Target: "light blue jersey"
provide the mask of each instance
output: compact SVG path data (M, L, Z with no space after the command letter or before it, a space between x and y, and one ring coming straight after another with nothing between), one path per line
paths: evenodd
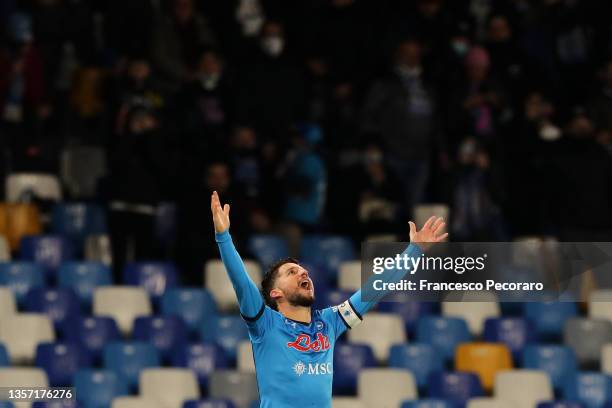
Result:
M232 242L230 235L227 231L216 236L222 258L237 295L242 316L248 326L250 339L252 344L260 397L260 408L284 408L305 407L331 408L332 398L333 360L334 345L338 337L348 329L354 327L362 321L362 316L374 306L386 293L377 293L374 300L367 302L361 301L361 291L358 291L341 304L320 310L313 310L310 323L294 321L265 305L259 291L246 272L243 263ZM387 281L398 281L409 270L403 270L386 276L380 275ZM411 244L405 252L411 257L419 257L422 253L418 246Z

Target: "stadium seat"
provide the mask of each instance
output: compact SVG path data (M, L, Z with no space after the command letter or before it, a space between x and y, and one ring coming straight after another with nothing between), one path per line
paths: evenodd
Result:
M125 284L139 286L143 287L152 298L154 300L158 300L164 293L167 289L177 286L178 274L176 267L172 262L133 262L126 265L123 271L123 279Z
M597 319L597 318L606 319L612 322L612 289L605 290L603 289L592 291L589 296L589 306L588 304L589 317Z
M579 402L573 401L553 401L549 402L543 402L538 404L536 408L587 408L586 406Z
M167 359L169 358L174 348L178 348L185 347L188 341L188 335L186 327L182 319L176 316L165 316L161 317L139 317L135 319L133 339L139 341L148 342L154 345L159 351L162 358Z
M339 267L338 278L338 288L342 290L355 291L359 290L362 286L361 281L361 261L357 260L352 261L345 261L341 263Z
M86 261L95 262L99 262L109 267L112 266L113 260L110 238L108 234L96 234L87 236L85 241L84 256Z
M191 369L197 376L198 382L203 390L207 390L209 378L215 371L229 366L227 358L223 349L216 345L203 343L198 343L175 349L172 358L172 366L182 367Z
M563 391L564 398L571 401L578 401L584 404L588 408L602 408L607 401L612 401L612 377L603 373L595 372L579 372L567 382Z
M604 345L602 349L601 356L601 371L604 373L612 375L612 343L607 343L609 344Z
M217 344L222 348L229 359L232 363L235 362L236 358L237 347L240 342L248 339L248 331L243 319L239 316L235 315L218 316L215 320L212 332L208 331L206 326L203 329L201 335L203 340L207 342L213 342Z
M14 406L13 402L7 401L0 401L0 408L15 408L15 404Z
M142 371L140 375L139 387L140 393L143 397L154 399L158 401L162 408L182 408L184 401L201 398L195 374L190 369L174 368L150 368Z
M37 235L35 236L27 236L23 238L20 247L20 258L24 260L32 261L44 266L52 278L55 272L63 262L73 260L75 255L72 243L67 239L58 235Z
M264 234L254 234L249 239L247 245L248 250L253 257L258 261L261 267L266 269L271 265L280 260L289 257L289 252L288 245L285 239L280 236Z
M10 357L12 365L25 364L31 364L34 360L37 344L44 342L53 342L55 339L55 335L51 321L47 316L41 314L25 313L21 313L10 316L6 316L0 319L0 343L4 343Z
M537 370L513 370L499 373L496 377L495 381L494 392L495 397L512 403L516 406L522 408L535 408L538 403L541 402L552 400L554 396L552 387L549 378L545 372Z
M114 399L128 394L128 388L127 384L123 382L120 376L112 370L96 369L84 369L78 371L74 377L74 386L77 399L83 408L109 408Z
M350 298L350 296L355 292L343 290L331 290L324 292L321 296L319 293L318 284L316 281L315 284L316 298L315 303L317 304L317 308L325 308L338 305Z
M103 148L94 146L71 146L62 150L60 158L60 175L63 182L71 196L79 199L92 198L96 195L98 183L101 178L105 176L107 168L106 163L106 153Z
M60 287L69 288L73 289L81 301L82 305L91 305L94 291L98 287L112 285L112 277L110 269L102 263L98 262L68 262L61 265L58 274L58 283Z
M7 349L4 345L5 344L0 343L0 367L10 366L10 360Z
M435 313L435 304L432 302L428 302L416 301L403 298L397 301L389 301L394 298L387 296L384 301L380 302L378 306L378 311L385 313L394 313L400 315L403 319L406 331L409 334L414 334L416 330L416 323L420 317L431 315Z
M141 395L136 397L118 397L113 399L110 408L161 408L161 406L155 399L142 397Z
M81 406L75 398L71 399L56 400L42 401L36 401L32 403L31 408L82 408ZM20 407L15 407L18 408Z
M27 294L30 289L44 287L45 271L41 266L33 262L13 261L14 262L0 263L0 284L9 287L13 293L19 305L23 305Z
M0 262L6 262L11 260L11 252L8 240L3 234L4 233L0 232Z
M442 399L420 399L422 400L410 401L404 401L401 406L401 408L456 408L456 404L451 401L446 400Z
M41 368L25 367L7 367L5 368L0 368L0 388L11 387L48 387L49 384L46 373Z
M603 346L607 343L612 342L612 322L602 319L573 318L566 322L564 332L564 343L573 349L576 355L579 365L583 367L599 367L599 362Z
M26 202L32 201L34 198L52 201L62 201L62 193L59 180L54 174L34 173L14 173L8 175L6 179L6 200L11 203Z
M539 340L552 340L556 341L561 339L565 322L567 320L577 316L577 312L576 303L572 302L525 302L525 316L533 325L536 335Z
M97 316L109 316L115 319L122 334L131 334L133 327L133 322L136 317L141 316L150 316L152 313L152 307L147 293L143 288L135 287L111 286L97 288L94 292L93 303L93 314Z
M577 362L573 350L568 347L559 345L531 345L524 349L522 363L524 368L540 370L547 373L553 386L557 390L561 389L577 372Z
M519 361L522 355L522 351L526 346L535 341L534 330L529 321L521 318L490 318L485 321L483 339L488 342L497 342L504 343L512 353L514 360Z
M238 311L238 303L237 298L222 261L218 260L210 260L206 262L204 276L206 288L210 291L219 309L225 311ZM263 276L260 267L255 261L245 260L244 263L247 272L256 285L260 284Z
M405 400L413 400L418 398L418 393L414 376L409 371L396 369L384 368L369 368L361 370L358 377L357 394L367 407L382 407L386 408L397 407Z
M102 360L102 356L103 350L106 344L114 341L119 341L121 337L116 322L110 317L102 317L80 317L73 319L67 320L62 327L62 331L65 341L77 344L91 355L95 365Z
M257 384L255 374L249 373L242 373L231 370L218 370L212 373L209 383L209 396L215 398L228 399L234 404L236 408L249 408L252 401L259 399Z
M333 390L334 395L355 395L357 387L357 381L360 370L377 366L373 351L369 345L361 344L336 344L334 354L334 367Z
M187 401L183 404L183 408L235 408L234 404L229 400L225 399L204 399L202 400L193 400Z
M94 204L78 203L58 203L53 207L52 214L51 225L53 233L68 237L79 251L83 248L87 235L106 233L107 228L106 223L106 215L103 209L99 206Z
M338 272L342 262L355 259L356 257L352 241L346 237L334 236L312 235L305 235L302 240L300 250L301 261L322 269L335 276Z
M46 342L38 345L36 350L35 365L44 369L47 374L49 380L50 386L56 387L71 386L74 374L80 369L91 366L91 357L86 351L75 344L59 342L55 343Z
M426 387L429 376L432 372L442 371L444 367L444 359L434 347L428 344L422 343L414 343L412 344L397 344L391 347L389 361L389 365L394 368L407 369L413 373L418 387L422 389Z
M206 322L213 321L217 313L216 305L212 296L206 289L184 288L171 288L166 291L162 297L161 302L161 310L163 315L176 315L182 318L192 333L199 333Z
M159 367L161 362L158 350L152 344L140 342L113 342L106 345L103 352L104 368L113 370L118 373L130 388L132 390L137 386L141 370L151 367Z
M332 397L332 408L368 408L360 399L352 397Z
M439 351L445 360L450 360L454 358L456 346L461 343L470 341L471 339L468 327L465 321L459 318L447 318L441 317L427 316L417 320L416 340L421 343L431 344Z
M414 206L414 221L416 225L421 226L432 216L441 217L445 219L447 225L451 225L449 221L450 207L445 204L430 203L426 204L422 204Z
M36 206L29 204L4 204L0 203L0 234L2 234L7 238L11 251L18 250L23 237L30 235L40 234L42 229L39 211Z
M239 343L237 351L237 355L236 364L238 371L243 372L251 373L255 373L254 355L253 354L251 342L248 340L244 340ZM339 350L336 348L336 352Z
M427 392L429 397L451 400L457 404L464 405L470 398L483 396L484 392L478 376L474 373L458 372L436 372L431 374L428 380L428 385Z
M80 303L78 298L72 289L66 288L49 289L47 288L34 288L26 295L25 305L26 311L31 312L42 313L48 316L54 323L56 330L60 329L65 321L80 316Z
M512 357L510 351L504 344L496 343L463 343L458 346L456 350L455 363L455 369L459 371L476 373L479 377L481 383L486 392L490 391L493 387L496 374L501 371L513 368Z
M479 397L481 398L474 398L470 399L466 405L466 408L517 408L519 407L507 401L494 398Z
M389 352L392 345L406 342L407 338L404 328L403 322L400 316L386 313L382 313L370 312L361 324L348 331L348 338L350 342L355 343L366 344L371 347L378 362L382 363L387 361L389 356Z
M0 287L0 318L8 317L17 314L17 307L14 294L9 288L5 287Z
M483 333L484 323L487 318L494 318L500 316L500 310L496 295L491 292L486 292L467 292L462 295L461 301L443 301L441 307L443 317L457 317L465 320L472 335L479 336Z

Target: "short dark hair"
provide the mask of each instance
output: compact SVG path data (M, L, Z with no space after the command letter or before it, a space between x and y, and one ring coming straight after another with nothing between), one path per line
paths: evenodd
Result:
M269 267L264 276L261 285L261 289L265 304L274 310L278 310L278 306L276 301L270 297L270 292L274 287L278 272L281 266L288 263L293 263L300 264L295 258L287 257L276 262Z

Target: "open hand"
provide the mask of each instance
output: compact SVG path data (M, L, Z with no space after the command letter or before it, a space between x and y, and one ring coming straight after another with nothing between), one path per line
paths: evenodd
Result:
M222 209L218 193L214 191L211 197L211 209L215 231L217 233L221 233L225 231L229 228L230 224L229 214L230 210L229 204L225 204Z
M448 233L444 233L445 225L444 218L433 216L426 221L421 230L417 231L416 225L411 221L409 222L410 232L410 241L420 246L423 251L425 251L434 243L440 242L448 237Z

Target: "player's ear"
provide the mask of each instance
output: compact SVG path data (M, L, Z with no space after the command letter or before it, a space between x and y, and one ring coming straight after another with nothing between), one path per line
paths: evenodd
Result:
M275 300L277 300L283 297L283 293L280 289L276 288L275 288L270 291L270 297Z

